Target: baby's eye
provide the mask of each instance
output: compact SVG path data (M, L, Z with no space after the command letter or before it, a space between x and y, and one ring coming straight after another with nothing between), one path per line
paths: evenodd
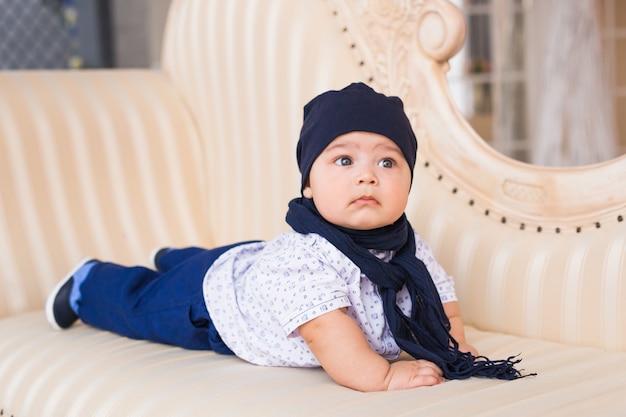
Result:
M341 166L348 166L352 164L352 159L349 157L344 157L346 156L338 158L335 160L335 164Z
M378 165L381 167L386 168L392 168L395 164L395 163L393 159L385 158L380 161Z

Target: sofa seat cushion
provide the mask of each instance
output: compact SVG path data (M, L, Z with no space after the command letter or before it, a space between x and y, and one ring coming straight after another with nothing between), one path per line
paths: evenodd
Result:
M626 411L626 353L610 352L481 331L471 327L467 328L468 339L483 353L494 358L523 353L522 368L539 375L511 382L476 378L462 381L450 381L435 387L393 392L361 393L337 385L320 369L265 368L249 364L235 357L219 355L212 352L194 351L124 338L80 324L64 332L53 331L47 324L43 312L39 311L0 320L0 357L5 359L0 366L0 408L5 415L55 415L74 416L97 415L283 415L388 415L448 416L453 415L617 415Z

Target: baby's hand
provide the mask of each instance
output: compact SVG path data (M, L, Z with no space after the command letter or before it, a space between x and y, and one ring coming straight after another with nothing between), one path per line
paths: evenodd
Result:
M426 360L413 360L409 361L400 361L392 363L387 378L387 390L393 390L414 388L424 386L430 386L438 384L445 381L441 369L435 364Z

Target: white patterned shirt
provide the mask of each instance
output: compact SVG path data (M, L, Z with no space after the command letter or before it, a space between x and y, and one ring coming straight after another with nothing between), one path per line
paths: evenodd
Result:
M329 311L346 307L348 313L362 329L372 349L386 359L396 358L400 351L386 322L382 302L375 284L367 278L351 260L324 238L316 234L302 234L292 231L266 242L258 242L237 246L221 255L207 271L203 285L204 298L211 318L225 344L240 358L257 365L301 367L318 367L319 363L297 330L299 326ZM429 246L416 233L416 256L424 262L438 290L442 303L456 300L453 280L436 261ZM403 288L397 295L398 304L406 315L410 312L411 305L407 289ZM393 255L390 251L371 252L387 262Z

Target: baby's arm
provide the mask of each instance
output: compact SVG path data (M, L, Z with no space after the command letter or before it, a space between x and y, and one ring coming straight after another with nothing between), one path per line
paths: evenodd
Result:
M330 377L338 383L347 387L361 391L379 391L410 388L434 385L444 381L441 369L433 363L425 360L398 361L391 364L372 350L360 328L354 320L346 314L345 309L338 309L322 315L300 326L299 331L311 350Z
M463 352L468 352L476 356L478 355L478 351L471 345L467 343L464 330L464 326L458 302L454 301L444 303L443 305L445 313L450 322L451 328L450 333L459 344L459 350Z

